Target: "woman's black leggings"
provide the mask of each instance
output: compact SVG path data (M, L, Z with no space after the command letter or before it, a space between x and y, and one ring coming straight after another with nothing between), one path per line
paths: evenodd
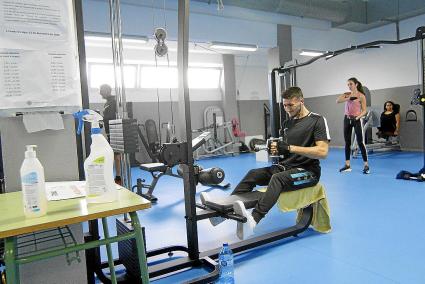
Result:
M366 150L363 139L362 126L362 122L359 118L359 120L345 116L344 119L344 129L345 151L345 158L346 160L350 160L351 145L352 129L354 128L356 136L357 143L360 149L362 155L363 161L367 161L368 159Z

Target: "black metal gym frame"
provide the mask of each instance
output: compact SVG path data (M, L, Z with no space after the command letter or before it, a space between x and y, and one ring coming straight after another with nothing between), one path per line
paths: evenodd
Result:
M82 102L82 109L89 109L89 99L86 66L85 39L84 41L84 26L83 17L82 0L73 0L75 17L79 59L80 78ZM82 135L76 135L77 153L78 159L79 179L84 181L85 177L83 164L85 158L90 154L91 136L89 127L84 127L84 148L83 143ZM94 259L100 259L100 247L84 251L85 252L87 272L87 279L88 283L95 283L94 277L88 277L95 274L96 268L96 263L89 260ZM97 219L88 222L89 231L84 234L84 241L87 242L100 239ZM77 129L78 121L75 124L75 133Z
M80 76L82 103L82 109L89 109L89 99L86 66L85 39L84 41L84 26L83 17L82 0L73 0L74 11L75 15L76 29L78 47ZM82 135L76 135L77 153L78 159L79 179L84 181L85 177L83 164L85 159L90 153L91 138L90 127L84 127L84 148L83 143ZM87 279L88 283L95 283L94 277L89 275L94 275L96 270L102 271L96 268L96 262L89 261L95 259L100 259L100 248L98 247L93 249L87 250L85 252L87 272ZM88 222L89 231L84 234L84 241L87 242L100 239L97 219ZM78 121L75 124L75 133L77 129ZM99 279L103 279L100 276Z
M283 66L273 69L270 74L270 105L271 109L270 113L272 137L278 137L282 118L279 112L281 108L276 96L276 79L283 75L286 83L289 75L290 85L294 86L295 84L294 80L296 69L310 64L322 58L328 60L344 53L359 49L376 48L380 45L395 45L420 40L422 73L422 95L425 95L425 63L424 65L425 57L425 26L421 26L416 29L415 36L400 40L379 40L334 51L329 51L322 55L313 58L305 62L285 67ZM423 127L423 146L424 164L422 168L419 172L421 173L425 173L425 125ZM423 122L425 123L425 106L423 103ZM284 82L283 86L287 86Z
M420 44L421 48L421 58L422 66L421 70L422 74L422 97L424 97L425 95L425 27L419 27L416 32L416 36L421 38ZM423 156L424 160L423 161L423 165L422 169L420 169L419 173L424 174L425 174L425 102L422 102L423 118L423 151L424 155Z
M221 213L208 209L201 205L196 205L195 197L196 191L196 186L194 177L193 162L191 123L190 109L189 90L187 84L188 54L188 48L189 0L179 0L178 15L179 30L178 39L178 58L179 80L179 103L180 125L181 140L185 142L186 149L185 150L187 163L183 164L184 193L185 203L187 239L187 249L188 257L183 257L178 259L149 266L149 271L150 277L155 277L171 273L185 268L204 265L212 271L206 275L191 280L186 283L208 283L218 278L217 263L212 259L217 259L221 247L203 252L199 252L197 222L215 216L221 216L239 221L246 222L246 219L231 213ZM272 242L291 236L295 236L308 228L311 222L312 216L312 208L310 205L304 212L298 223L292 227L253 238L229 245L235 254ZM148 257L155 255L160 255L153 252L148 252ZM170 251L159 249L158 252L164 253ZM203 209L196 212L196 207Z
M246 222L246 218L230 212L220 212L209 209L203 205L197 205L195 200L196 188L194 173L190 108L189 91L187 83L188 58L189 12L189 0L179 0L178 5L178 59L179 81L179 107L181 144L183 148L182 162L184 186L185 212L187 239L187 246L170 246L146 252L148 258L165 254L171 254L176 251L186 252L188 256L148 266L150 278L157 277L180 271L187 268L203 266L208 269L209 273L186 282L187 283L209 283L218 278L219 274L217 263L213 260L217 258L221 247L202 252L199 251L197 222L212 217L220 216L242 222ZM311 205L304 209L298 221L294 226L246 240L231 244L230 246L234 253L239 253L276 241L289 237L296 236L307 229L311 223L313 210ZM88 283L94 283L94 272L103 283L111 283L105 275L101 269L108 267L106 262L101 264L99 250L86 253L88 276ZM137 283L136 279L124 278L118 283ZM90 237L99 237L97 225L89 228L98 232ZM115 265L122 264L120 259L114 261ZM197 207L201 209L197 211Z

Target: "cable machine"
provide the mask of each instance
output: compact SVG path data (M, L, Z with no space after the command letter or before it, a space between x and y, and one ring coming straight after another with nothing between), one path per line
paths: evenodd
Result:
M423 107L423 120L425 124L425 63L424 65L425 57L425 26L417 27L415 36L406 39L390 41L391 40L379 40L339 50L326 52L325 54L315 57L305 62L288 66L283 66L273 69L270 74L270 104L271 108L270 115L272 137L278 137L280 127L285 116L282 112L281 104L278 101L277 97L279 93L276 89L281 85L286 89L290 86L294 86L296 81L296 69L300 67L306 66L322 58L328 60L344 53L359 49L374 48L378 45L395 45L420 40L421 56L420 63L421 61L422 85L422 92L418 97L419 102ZM418 173L425 174L425 127L424 125L423 134L423 155L424 157L423 166ZM282 84L277 84L275 83L282 78Z
M146 252L148 258L165 254L171 255L176 251L184 251L188 256L149 265L149 278L160 276L179 271L186 268L197 267L204 267L210 272L185 283L210 283L219 277L218 265L213 259L217 259L221 246L201 253L199 249L197 221L219 216L245 223L247 219L227 210L232 207L235 198L240 198L244 201L254 205L261 193L257 192L242 197L232 196L223 204L218 204L224 209L221 211L212 209L202 205L196 204L195 198L196 190L196 183L194 167L190 107L187 72L188 68L189 10L189 0L178 0L178 52L179 98L180 142L162 144L160 156L163 162L169 166L180 164L183 172L187 246L170 246ZM313 208L311 204L303 210L295 225L273 232L235 243L230 246L234 253L238 253L272 242L297 235L306 230L311 224L313 212ZM112 283L102 270L107 264L101 262L99 251L92 250L86 252L88 277L88 283L94 283L94 272L103 283ZM114 261L114 265L123 264L127 267L127 275L118 283L136 283L138 271L133 269L135 263L133 258L134 250L131 243L126 243L122 245L128 249L121 250L126 253L122 258L120 250L120 259ZM125 221L117 220L117 233L132 229ZM96 226L90 226L90 238L98 238L99 234ZM114 22L111 12L111 24L120 24L119 15L119 8ZM112 10L119 5L119 0L110 0L110 6ZM131 278L130 271L135 272Z

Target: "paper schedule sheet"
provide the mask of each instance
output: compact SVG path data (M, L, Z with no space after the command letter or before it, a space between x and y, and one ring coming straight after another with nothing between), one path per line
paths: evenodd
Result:
M74 12L71 0L0 0L0 110L17 109L25 109L53 107L81 106L81 88L79 74L77 40L76 36Z

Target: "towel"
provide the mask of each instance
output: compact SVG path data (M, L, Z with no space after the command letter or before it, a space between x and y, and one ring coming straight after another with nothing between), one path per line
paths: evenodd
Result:
M64 125L62 117L58 112L34 112L32 113L27 113L23 115L23 122L26 129L28 133L32 133L49 129L54 130L64 130Z
M328 233L331 231L330 216L330 209L328 203L324 186L319 183L315 186L306 188L288 192L281 193L277 203L277 205L281 211L286 212L297 210L297 221L302 217L303 208L307 207L313 203L313 218L311 224L316 231L323 233ZM266 191L267 187L259 190L262 191Z

